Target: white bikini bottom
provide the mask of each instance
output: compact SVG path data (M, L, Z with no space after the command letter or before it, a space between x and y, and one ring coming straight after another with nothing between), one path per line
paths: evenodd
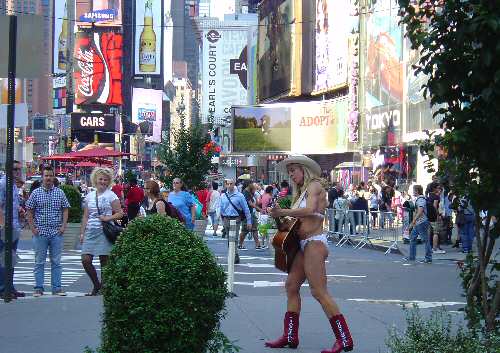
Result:
M300 240L300 246L303 253L307 244L311 241L319 241L325 244L325 245L328 251L328 244L327 235L328 234L325 233L321 234L315 235L303 240Z

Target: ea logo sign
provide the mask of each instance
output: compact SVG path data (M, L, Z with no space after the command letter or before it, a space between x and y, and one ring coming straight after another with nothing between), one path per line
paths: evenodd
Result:
M211 43L216 43L221 37L221 36L218 31L214 30L210 30L206 35L207 40Z

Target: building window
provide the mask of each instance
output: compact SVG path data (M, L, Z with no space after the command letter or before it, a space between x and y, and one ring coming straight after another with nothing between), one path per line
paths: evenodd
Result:
M45 124L46 120L45 118L33 118L33 129L36 130L45 130L46 128Z

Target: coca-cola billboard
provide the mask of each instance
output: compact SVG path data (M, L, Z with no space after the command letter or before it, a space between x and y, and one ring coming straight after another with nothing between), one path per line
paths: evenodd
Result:
M121 34L110 32L98 33L78 32L76 37L74 57L75 61L74 70L75 92L75 105L101 104L110 105L120 105L123 103L121 86L122 82L122 42L123 38Z

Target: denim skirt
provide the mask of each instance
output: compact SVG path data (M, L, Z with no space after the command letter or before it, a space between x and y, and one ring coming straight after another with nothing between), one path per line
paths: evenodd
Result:
M111 251L113 246L107 239L104 233L102 228L87 228L85 232L82 247L82 254L87 254L97 256L104 255L108 255Z

